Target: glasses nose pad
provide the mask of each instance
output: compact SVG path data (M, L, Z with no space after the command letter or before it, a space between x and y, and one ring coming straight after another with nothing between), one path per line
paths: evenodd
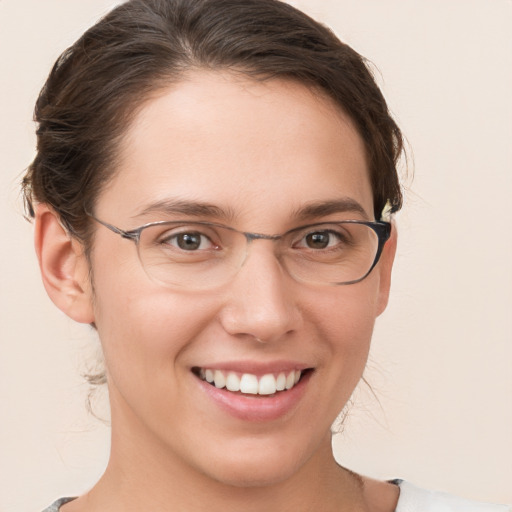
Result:
M240 233L240 242L242 242L242 236L243 238L243 245L241 244L239 248L240 253L238 260L238 269L241 269L245 264L248 258L252 244L253 240L259 238L251 233Z
M229 240L228 245L229 249L227 257L224 259L223 270L223 280L229 280L234 278L245 264L247 260L249 252L249 245L252 240L251 237L243 233L232 230L226 233L226 240Z

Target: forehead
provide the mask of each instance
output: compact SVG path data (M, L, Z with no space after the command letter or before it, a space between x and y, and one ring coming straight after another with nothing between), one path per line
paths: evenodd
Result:
M214 204L231 211L235 216L264 222L266 215L284 214L300 208L305 203L327 201L347 197L360 203L370 217L373 206L363 141L350 120L330 98L297 82L278 79L258 81L230 73L196 71L181 82L170 86L145 104L128 128L120 149L118 171L100 198L98 208L127 217L134 217L149 204L170 199Z

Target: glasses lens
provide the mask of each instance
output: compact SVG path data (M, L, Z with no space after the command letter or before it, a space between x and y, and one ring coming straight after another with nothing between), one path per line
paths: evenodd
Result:
M296 230L289 233L291 239L287 244L288 248L283 257L286 266L291 275L300 281L324 284L348 284L359 281L366 276L373 266L379 247L379 237L372 227L362 223L354 222L343 222L341 223L325 223Z
M138 245L139 257L146 272L151 279L164 285L174 287L185 287L195 289L203 289L215 287L225 282L238 271L245 247L245 239L244 235L226 227L209 224L177 222L164 222L148 226L141 231L140 239Z

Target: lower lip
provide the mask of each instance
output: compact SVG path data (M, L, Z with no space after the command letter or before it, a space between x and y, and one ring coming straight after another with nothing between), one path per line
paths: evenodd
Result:
M229 414L241 420L253 422L264 422L276 420L281 418L292 412L298 405L305 392L308 382L313 372L309 370L294 387L289 390L278 392L274 395L245 395L228 391L224 388L220 389L198 378L197 379L202 389L207 395L211 399L223 410Z

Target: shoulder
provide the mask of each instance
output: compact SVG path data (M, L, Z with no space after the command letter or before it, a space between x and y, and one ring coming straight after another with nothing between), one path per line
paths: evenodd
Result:
M77 498L61 498L45 509L44 508L43 512L59 512L61 506Z
M446 493L427 490L418 487L408 482L401 480L394 481L400 488L400 495L396 510L396 512L512 512L512 507L505 505L499 505L477 502L456 497Z

